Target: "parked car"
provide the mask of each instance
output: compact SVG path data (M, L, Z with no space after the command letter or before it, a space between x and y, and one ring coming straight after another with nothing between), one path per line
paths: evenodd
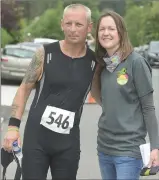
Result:
M38 48L42 46L42 44L41 43L27 42L22 42L17 44L20 45L24 47L29 47L37 49Z
M35 52L35 50L41 45L33 47L27 45L21 44L17 44L15 45L6 45L3 50L2 52L1 61L1 75L2 79L17 80L22 80L29 65Z
M32 41L35 43L46 44L56 42L59 40L47 38L36 38Z
M151 66L158 65L159 65L159 41L151 41L149 45L149 47L147 53L147 59L149 62Z

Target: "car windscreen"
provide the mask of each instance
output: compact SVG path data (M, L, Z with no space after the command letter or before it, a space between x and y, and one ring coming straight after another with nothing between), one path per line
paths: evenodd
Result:
M25 42L23 43L19 43L19 45L31 47L36 48L38 48L42 46L42 44L34 43Z
M159 52L159 42L155 42L157 43L151 43L149 48L150 52Z
M30 50L17 48L5 48L3 52L4 55L13 56L21 58L32 58L32 56L33 56L35 52Z

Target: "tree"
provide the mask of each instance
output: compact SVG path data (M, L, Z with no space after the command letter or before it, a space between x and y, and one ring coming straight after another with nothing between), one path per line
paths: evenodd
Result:
M2 26L12 38L14 43L18 42L20 38L19 29L20 31L20 23L19 25L20 20L23 15L23 8L19 6L18 1L14 0L2 0L1 3L1 20Z
M149 8L149 11L148 9L147 7L147 9L148 11L147 10L146 20L144 28L144 32L145 38L146 43L148 43L153 40L159 40L159 2L155 1L157 2L154 1L153 3L152 1L151 8Z
M151 2L142 0L142 1L135 3L137 2L131 1L127 1L127 6L125 19L127 26L127 27L131 41L134 46L137 46L149 43L150 41L159 39L159 30L158 32L159 26L159 10L158 12L159 6L159 2Z
M29 32L31 33L33 37L41 37L52 38L61 39L63 38L63 34L60 28L61 19L62 17L63 7L63 3L60 1L57 5L57 7L50 9L46 10L36 21L34 20L31 24L29 28L27 28L27 32ZM26 30L25 31L26 33Z
M19 4L24 7L24 16L30 20L38 16L40 16L48 9L54 8L56 5L58 1L59 0L27 0L25 1L20 1Z
M61 30L61 21L63 13L64 8L69 4L71 4L70 1L71 0L67 0L65 1L57 1L57 3L55 7L47 10L35 21L35 19L31 22L29 26L23 31L23 34L31 33L33 37L44 37L58 39L63 39L63 33ZM94 28L95 26L100 13L99 12L96 6L97 4L98 3L93 3L91 2L93 1L89 0L86 2L82 4L84 4L91 8L92 12L92 17L94 24ZM75 0L71 2L74 3L80 3L80 1Z
M13 31L17 31L19 28L19 21L22 16L22 13L23 9L17 5L19 4L14 0L2 0L1 3L1 23L3 28L5 28L10 34Z
M1 38L2 36L1 41L1 47L3 47L7 44L11 43L13 40L12 36L3 28L1 28Z
M112 0L114 1L110 0L101 0L99 4L99 7L100 11L105 11L105 9L111 9L118 13L122 16L125 14L125 3L126 5L125 0Z

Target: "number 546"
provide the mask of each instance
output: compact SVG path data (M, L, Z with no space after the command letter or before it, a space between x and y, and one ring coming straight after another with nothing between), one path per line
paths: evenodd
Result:
M54 123L56 123L58 128L61 126L63 129L67 129L69 126L69 121L66 121L70 118L69 117L68 115L64 120L63 115L64 114L59 114L59 115L55 120L54 116L56 115L56 112L51 112L49 116L50 120L51 121L46 121L46 123L50 125Z

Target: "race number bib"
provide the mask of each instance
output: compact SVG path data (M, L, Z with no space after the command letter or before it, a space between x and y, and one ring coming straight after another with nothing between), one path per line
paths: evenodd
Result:
M40 124L53 131L59 133L64 134L68 134L70 133L70 129L72 128L74 123L74 119L75 113L73 112L58 108L57 107L47 106L43 114Z

